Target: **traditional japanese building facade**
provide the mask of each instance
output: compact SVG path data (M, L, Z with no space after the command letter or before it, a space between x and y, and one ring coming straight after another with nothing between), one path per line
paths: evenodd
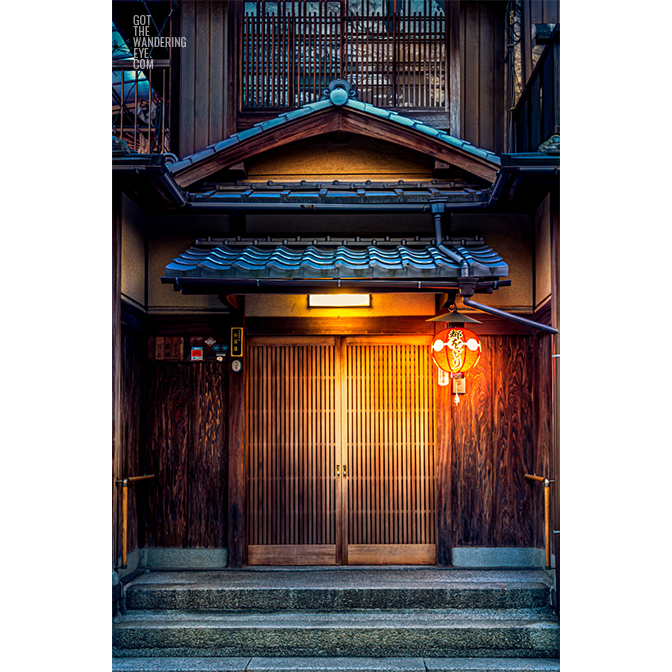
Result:
M537 2L373 2L337 2L202 2L150 3L153 24L175 40L151 69L135 70L124 51L115 63L113 252L114 366L114 569L124 577L139 567L242 567L246 565L413 564L448 566L559 566L559 534L552 535L550 563L545 556L544 485L525 476L541 476L550 485L552 530L559 530L558 364L559 338L559 3ZM464 377L440 386L431 342L447 325L433 319L454 309L479 322L466 325L480 340L480 360ZM135 16L147 13L133 3L115 3L114 23L126 42L131 42ZM339 298L362 294L365 306L312 306L309 296Z

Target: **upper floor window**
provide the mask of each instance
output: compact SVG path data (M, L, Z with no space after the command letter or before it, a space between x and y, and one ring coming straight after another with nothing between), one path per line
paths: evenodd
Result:
M293 108L318 100L322 91L332 79L347 79L357 90L360 101L387 108L447 109L448 66L445 0L259 0L245 3L242 49L242 108Z

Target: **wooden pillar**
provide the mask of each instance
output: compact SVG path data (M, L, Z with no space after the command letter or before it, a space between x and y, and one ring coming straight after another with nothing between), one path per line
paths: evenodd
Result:
M124 477L121 473L122 458L120 437L121 432L121 259L122 205L123 196L118 188L113 193L112 224L112 378L113 389L112 394L112 484L113 524L113 567L117 563L119 556L119 506L120 498L115 479Z
M437 503L436 509L437 523L436 549L438 566L452 566L452 511L451 470L452 448L451 425L451 386L436 386L436 473Z
M231 357L229 377L228 484L228 567L239 568L243 566L245 558L245 518L246 460L246 405L245 401L247 357ZM232 316L231 327L244 327L244 301L241 296L239 308ZM235 361L242 363L240 371L233 371ZM244 334L243 343L243 352L245 353L246 339Z

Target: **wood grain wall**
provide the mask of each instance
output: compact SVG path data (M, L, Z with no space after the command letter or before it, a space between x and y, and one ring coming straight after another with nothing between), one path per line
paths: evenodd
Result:
M547 444L539 442L538 421L546 428L548 407L535 408L535 343L532 335L481 335L483 353L477 367L467 374L467 390L456 406L449 392L443 391L437 396L438 525L441 548L437 549L439 564L449 564L449 546L539 547L543 545L543 516L539 516L538 499L543 494L525 481L524 474L543 468L548 458ZM540 350L536 360L542 361L546 352Z
M225 548L227 535L227 458L226 443L227 421L227 385L228 367L219 363L199 362L149 362L148 367L148 391L146 459L148 472L157 475L148 491L145 510L145 543L147 547L178 548Z

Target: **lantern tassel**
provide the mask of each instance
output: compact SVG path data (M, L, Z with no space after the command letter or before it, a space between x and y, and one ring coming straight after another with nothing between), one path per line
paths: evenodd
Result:
M459 397L458 393L455 393L454 400L455 405L459 404Z

